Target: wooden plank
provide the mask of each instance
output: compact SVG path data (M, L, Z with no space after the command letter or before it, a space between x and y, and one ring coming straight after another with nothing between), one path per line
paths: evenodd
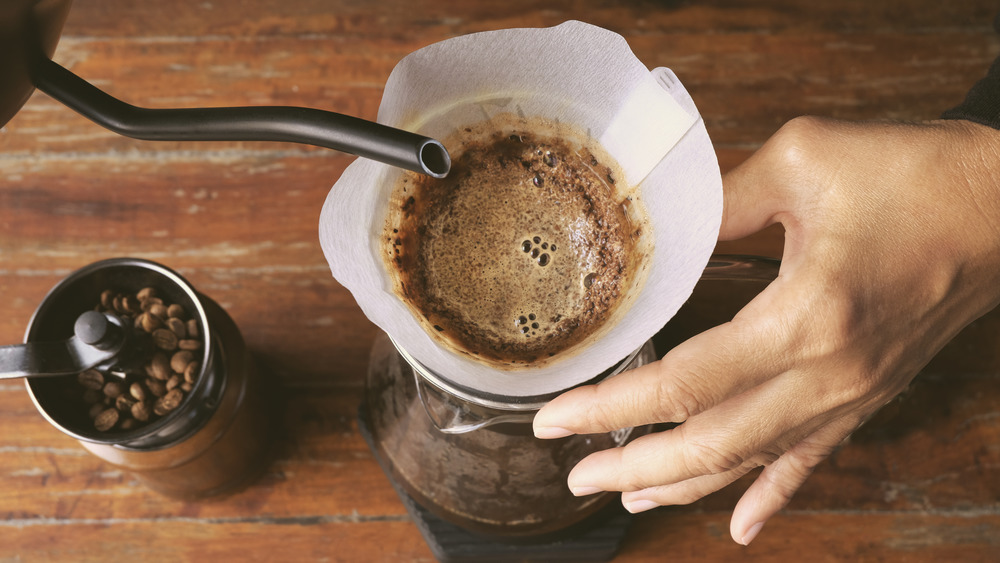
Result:
M0 479L6 487L0 498L0 520L15 519L25 525L44 524L50 520L78 520L124 518L147 519L165 516L237 519L241 515L253 514L287 518L303 515L338 517L353 514L371 517L406 513L358 431L355 420L361 390L340 388L328 389L312 388L283 391L282 398L287 401L282 418L276 421L279 440L274 458L262 477L250 487L230 496L205 502L173 500L148 490L129 473L89 454L78 443L49 426L34 409L23 389L0 390L0 421L17 433L0 445Z
M269 252L267 244L297 245L288 259L294 261L319 249L317 237L320 210L329 189L351 159L336 153L263 153L245 152L226 155L161 151L145 154L55 155L43 156L40 162L27 158L7 161L3 169L9 181L0 188L0 199L12 237L103 242L105 238L152 239L167 253L172 245L219 244L229 241L234 246L256 244L261 252ZM238 252L227 257L224 249L205 250L226 263L238 258ZM281 255L293 249L282 248ZM8 246L7 237L0 245Z
M618 4L554 0L541 4L528 0L492 1L458 4L419 0L389 0L376 3L354 2L255 0L241 2L238 10L229 10L224 2L175 2L167 5L149 6L127 0L116 0L99 3L76 2L66 26L66 34L84 33L90 36L132 37L137 36L265 36L326 34L347 37L409 37L432 34L457 34L504 27L555 25L567 19L579 19L628 33L675 31L721 32L740 30L816 32L822 30L849 32L864 30L895 32L917 29L988 29L997 6L989 0L969 0L960 3L889 0L875 3L864 0L844 0L835 4L786 0L748 3L737 0L715 0L695 3L677 2L633 2Z
M384 562L397 561L432 562L433 557L417 531L405 517L369 519L355 515L344 515L336 518L317 518L285 519L253 516L232 521L192 517L140 520L112 519L78 523L71 522L0 529L4 541L0 549L0 557L18 557L28 560L79 562L86 561L247 561L256 562L285 561Z
M235 520L181 517L177 518L119 519L28 525L6 532L0 555L17 554L28 560L65 561L115 560L186 561L223 560L272 561L277 544L284 560L383 561L434 561L414 526L403 517L370 519L349 515L338 518L285 519L255 516ZM850 514L788 513L773 518L750 547L737 546L728 535L728 514L713 513L687 514L660 509L636 518L620 556L620 561L663 561L665 557L678 562L737 560L752 561L791 561L802 556L801 546L790 538L810 538L813 561L991 561L1000 547L1000 515L959 517L900 514L873 515L861 520Z
M952 561L979 562L994 561L1000 546L1000 515L993 513L966 517L914 513L867 514L862 519L850 513L791 511L780 514L771 519L749 547L738 546L729 537L729 514L714 512L692 514L670 508L662 508L635 520L619 559L634 562L670 560L680 562L711 561L849 561L866 562L889 561L928 562Z

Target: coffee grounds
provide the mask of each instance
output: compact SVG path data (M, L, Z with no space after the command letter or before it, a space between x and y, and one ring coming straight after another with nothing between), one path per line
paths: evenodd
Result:
M452 348L498 366L523 365L552 357L586 339L607 320L634 278L633 238L640 236L639 227L629 223L627 206L631 203L616 187L616 173L589 150L559 138L518 131L497 133L478 141L467 140L448 177L442 180L414 174L404 176L396 192L397 210L390 214L385 241L391 262L398 274L398 290L432 333L450 343Z

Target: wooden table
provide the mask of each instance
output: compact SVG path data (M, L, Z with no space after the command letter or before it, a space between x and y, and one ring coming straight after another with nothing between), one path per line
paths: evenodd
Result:
M245 560L426 561L433 557L358 432L355 419L370 345L376 333L348 292L332 279L318 243L317 220L326 192L352 158L331 151L277 143L152 143L116 137L38 92L0 134L0 344L19 343L33 310L51 286L76 268L106 257L141 256L172 266L231 313L259 361L280 378L285 406L278 457L256 483L233 496L206 502L180 502L151 493L127 474L94 458L38 415L20 382L0 383L0 560L50 561ZM957 103L1000 50L991 26L996 2L919 0L628 2L514 0L456 3L439 1L199 0L156 2L77 0L54 58L85 78L131 103L155 107L272 104L311 106L374 119L385 79L398 59L424 45L464 33L516 26L546 26L578 18L622 33L647 66L671 66L689 89L706 120L724 171L743 161L785 121L803 113L854 119L924 120ZM819 468L785 511L774 518L749 549L731 542L729 516L748 479L690 506L658 509L635 518L618 561L808 560L982 561L1000 558L1000 316L996 311L971 326L931 363L906 395L883 411ZM773 230L721 250L780 256L782 232Z

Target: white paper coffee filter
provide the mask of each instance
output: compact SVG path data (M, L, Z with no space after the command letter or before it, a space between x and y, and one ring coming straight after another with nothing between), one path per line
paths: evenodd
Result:
M634 55L623 38L612 32L573 20L552 28L499 30L458 37L423 48L401 60L388 79L377 121L443 140L458 127L484 121L494 115L508 113L545 118L573 125L595 138L619 161L630 184L639 183L640 198L649 216L654 238L654 249L647 280L617 324L597 331L599 336L580 351L542 366L507 371L493 368L447 350L427 333L408 307L393 291L393 281L383 262L381 241L390 194L401 171L363 158L351 164L330 191L320 218L320 241L335 278L350 290L366 315L418 361L444 379L471 390L507 397L533 397L556 393L593 378L634 351L659 330L690 296L715 246L722 213L722 184L715 153L694 103L672 72L662 67L650 72Z

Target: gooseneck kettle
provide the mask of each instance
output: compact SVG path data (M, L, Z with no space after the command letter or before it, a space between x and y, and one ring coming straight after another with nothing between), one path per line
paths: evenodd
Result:
M152 109L133 106L111 96L51 60L73 0L3 0L0 4L0 73L0 126L5 125L25 103L35 87L95 122L119 134L144 140L201 141L277 141L310 144L349 153L437 177L444 177L450 169L450 156L442 144L436 140L362 119L318 109L280 106L213 108Z

